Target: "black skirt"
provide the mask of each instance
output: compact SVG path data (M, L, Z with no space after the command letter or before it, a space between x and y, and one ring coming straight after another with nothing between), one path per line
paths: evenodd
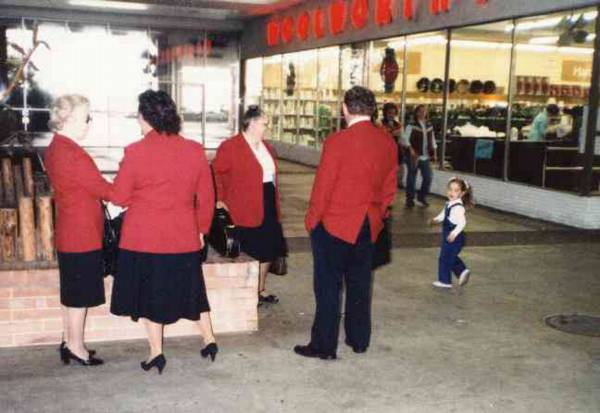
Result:
M57 252L59 270L60 286L60 294L61 304L67 307L84 308L98 306L105 303L105 295L103 271L102 253L101 249L89 252L77 253Z
M240 242L241 250L261 263L270 262L279 257L283 257L287 255L287 247L283 233L282 227L277 218L277 213L275 199L275 187L273 183L263 183L263 192L264 218L262 224L258 227L253 228L245 227L236 227L235 236Z
M171 324L182 318L190 320L199 320L201 312L210 311L202 270L201 256L200 252L169 254L146 253L120 249L118 257L117 271L114 277L111 306L111 312L116 315L129 316L136 322L139 318L144 318L160 324Z

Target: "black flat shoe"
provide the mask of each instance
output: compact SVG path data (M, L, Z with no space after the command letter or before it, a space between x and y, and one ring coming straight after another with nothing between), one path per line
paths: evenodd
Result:
M62 341L59 347L59 353L60 351L62 355L62 349L66 346L66 342L64 341ZM97 352L95 351L97 350L89 349L88 352L90 356L95 356ZM62 359L62 356L61 357Z
M159 374L162 374L162 372L166 365L166 359L163 354L160 354L148 362L143 361L140 363L141 367L144 371L148 371L154 367L156 367L158 371Z
M74 354L66 346L62 346L60 350L61 359L65 365L69 364L72 359L81 365L86 366L96 366L104 364L103 360L90 355L87 360L81 358Z
M309 345L304 346L302 345L298 345L294 347L294 352L299 355L304 357L313 358L317 358L325 360L333 360L337 358L335 353L329 354L331 353L323 353L318 351L314 349Z
M268 295L263 295L259 294L258 299L259 305L265 303L271 304L275 304L279 302L279 301L278 297L272 294Z
M350 343L348 339L346 339L345 342L345 344L352 348L353 352L357 353L359 354L364 353L367 351L367 347L362 347L354 346L354 345Z
M206 358L210 356L212 362L214 362L217 354L218 352L218 348L217 344L215 342L208 344L206 347L201 350L201 357Z

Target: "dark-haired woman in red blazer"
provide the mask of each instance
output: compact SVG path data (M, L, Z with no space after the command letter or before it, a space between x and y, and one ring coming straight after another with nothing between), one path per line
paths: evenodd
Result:
M143 319L148 335L150 355L140 366L146 371L156 366L160 374L167 363L162 351L163 326L177 321L182 318L197 321L205 344L201 354L214 360L218 349L213 335L208 302L202 271L200 251L204 244L203 234L208 232L214 208L214 194L210 170L202 145L179 136L181 121L174 102L166 92L148 90L140 95L138 121L144 134L143 139L127 147L109 199L117 204L128 208L124 219L119 247L119 253L112 295L111 313L129 316L135 321Z
M87 350L84 343L84 333L87 308L102 305L105 301L102 258L103 214L101 207L101 199L107 199L111 186L101 175L96 165L88 153L77 143L87 136L91 119L89 115L89 100L81 95L65 95L56 99L51 106L49 128L56 133L44 156L45 164L53 190L56 209L56 245L59 267L61 303L63 307L63 318L64 340L59 349L62 361L66 364L73 360L83 365L90 366L102 364L102 360L94 357L94 353Z
M277 162L272 149L263 139L268 125L268 119L258 106L250 106L242 118L242 132L221 144L212 163L217 190L217 206L228 210L236 227L236 236L239 240L243 251L260 262L260 271L258 291L258 304L279 302L275 295L265 293L268 268L273 259L287 255L287 249L280 221L279 194L277 184Z

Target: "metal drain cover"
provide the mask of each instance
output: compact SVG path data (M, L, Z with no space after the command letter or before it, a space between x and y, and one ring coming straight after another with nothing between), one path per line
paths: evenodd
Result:
M551 315L544 318L545 323L552 328L568 333L596 337L600 337L600 317L577 314L560 314L556 315Z

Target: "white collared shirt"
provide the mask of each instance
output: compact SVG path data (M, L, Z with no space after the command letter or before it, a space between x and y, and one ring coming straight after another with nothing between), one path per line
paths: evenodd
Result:
M449 219L452 224L456 225L455 229L450 232L455 236L458 236L462 232L466 226L466 215L464 206L461 199L456 199L458 200L448 201L445 206L440 213L434 218L435 222L440 223L444 221L445 209L454 205L459 204L460 206L452 208L450 211Z
M244 134L244 137L261 166L263 173L263 183L271 182L275 184L275 164L273 159L270 153L263 142L261 141L257 150L254 145L249 142Z
M370 117L365 115L360 115L362 116L357 116L354 118L349 122L348 123L348 128L359 122L366 121L370 121L371 119Z

